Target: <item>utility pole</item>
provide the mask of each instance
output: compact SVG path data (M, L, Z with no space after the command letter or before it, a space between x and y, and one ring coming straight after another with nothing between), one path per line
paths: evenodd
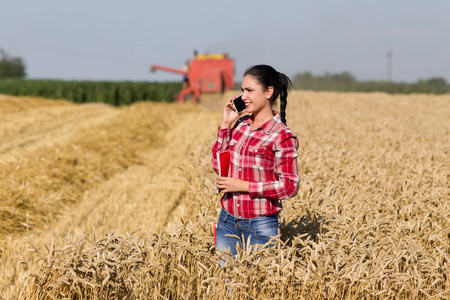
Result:
M388 59L388 64L387 77L387 81L390 82L391 82L392 78L391 75L392 77L392 60L393 54L391 50L389 50L387 55Z

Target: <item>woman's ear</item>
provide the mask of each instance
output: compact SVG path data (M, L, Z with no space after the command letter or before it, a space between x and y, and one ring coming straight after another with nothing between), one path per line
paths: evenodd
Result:
M273 86L269 86L266 90L265 92L266 94L266 98L269 99L272 97L274 90Z

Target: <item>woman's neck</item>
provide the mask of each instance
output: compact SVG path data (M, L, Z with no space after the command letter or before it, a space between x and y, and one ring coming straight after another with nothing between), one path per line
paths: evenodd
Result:
M253 120L252 129L255 129L261 126L261 125L265 123L269 120L273 118L274 114L272 109L270 108L271 109L266 109L253 114Z

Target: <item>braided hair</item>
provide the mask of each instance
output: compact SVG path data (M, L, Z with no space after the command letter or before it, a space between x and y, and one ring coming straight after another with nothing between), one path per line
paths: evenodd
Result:
M244 73L244 77L248 75L255 77L256 81L260 84L266 89L272 86L274 90L272 97L269 100L272 106L274 105L278 97L280 97L280 116L282 121L286 126L286 109L287 103L288 87L293 85L292 84L291 80L284 74L277 71L272 67L267 65L257 65L249 67Z

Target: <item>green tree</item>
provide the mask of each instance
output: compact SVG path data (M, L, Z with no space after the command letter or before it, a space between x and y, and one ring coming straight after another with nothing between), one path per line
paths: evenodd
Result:
M434 77L432 78L430 78L423 81L431 85L438 86L446 86L447 84L446 79L442 77ZM420 84L420 79L419 82Z
M22 78L26 76L25 65L21 57L12 57L6 53L3 49L0 49L0 78L3 77L11 77Z

